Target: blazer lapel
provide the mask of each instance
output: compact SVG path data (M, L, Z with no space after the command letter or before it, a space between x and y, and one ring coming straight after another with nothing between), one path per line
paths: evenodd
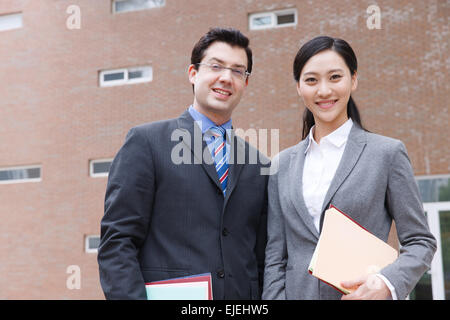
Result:
M367 142L367 139L364 130L359 127L356 123L354 123L349 135L345 149L339 165L325 197L322 208L321 226L322 225L323 215L329 204L334 195L353 169L361 155L362 152Z
M231 150L230 151L229 167L228 180L226 191L225 202L225 206L232 192L236 186L239 178L239 176L243 167L247 160L247 157L244 158L245 162L241 163L242 162L241 158L246 155L245 142L237 138L234 133L234 130L228 130L227 133L227 140L231 142L230 145Z
M178 119L178 123L179 129L184 131L188 133L188 138L182 140L191 151L194 157L194 164L201 164L201 165L211 179L216 185L220 190L222 190L212 157L210 153L203 151L208 150L207 143L203 140L202 132L200 127L194 123L194 120L189 113L190 112L186 110Z
M317 238L319 238L319 234L314 224L313 219L309 213L303 198L303 184L302 180L303 176L303 171L305 159L305 151L307 147L308 138L299 143L296 152L291 153L290 165L288 172L290 172L289 177L288 187L290 194L289 198L294 206L297 212L302 219L305 224L312 234Z

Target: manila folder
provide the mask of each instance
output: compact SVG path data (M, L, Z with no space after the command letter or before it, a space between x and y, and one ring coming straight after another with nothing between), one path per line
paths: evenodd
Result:
M314 276L329 284L345 294L351 293L351 290L344 289L341 285L341 281L348 280L353 280L367 274L379 272L382 268L394 262L398 255L397 251L386 243L362 227L348 216L340 211L332 205L325 213L324 221L322 231L315 251L309 267L309 272Z

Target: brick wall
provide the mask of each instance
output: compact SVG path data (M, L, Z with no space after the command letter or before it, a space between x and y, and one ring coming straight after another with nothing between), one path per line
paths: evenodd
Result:
M296 91L292 73L292 61L301 44L315 36L324 34L345 39L353 46L359 61L359 87L354 95L366 127L371 131L400 139L406 144L416 175L450 173L448 122L448 71L449 1L376 1L381 10L381 29L369 30L366 25L368 7L373 1L230 0L224 1L184 0L167 0L163 8L112 15L110 1L75 0L71 1L1 0L0 13L23 12L23 28L0 32L0 167L36 164L42 164L42 182L0 185L0 299L102 299L96 255L84 253L84 236L99 233L106 179L89 177L89 159L113 157L121 145L128 130L136 124L179 116L192 102L192 88L188 81L187 70L193 45L211 26L237 27L250 38L254 56L254 66L247 91L232 118L236 128L280 129L280 150L297 143L301 136L301 117L304 107ZM98 70L151 64L153 68L153 81L149 83L103 88L98 87ZM297 7L299 20L297 26L255 31L248 31L248 13ZM81 272L81 289L69 290L66 286L68 265L79 265ZM67 29L67 6L77 4L81 10L81 29Z

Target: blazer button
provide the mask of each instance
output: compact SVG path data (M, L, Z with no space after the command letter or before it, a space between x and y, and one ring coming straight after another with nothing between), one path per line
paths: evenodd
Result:
M222 233L223 236L227 236L229 233L228 229L227 228L223 228Z
M218 271L217 272L217 277L220 278L224 278L225 274L224 270L220 270Z

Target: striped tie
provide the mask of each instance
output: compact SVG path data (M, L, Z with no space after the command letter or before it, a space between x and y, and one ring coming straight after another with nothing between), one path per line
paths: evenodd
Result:
M226 133L225 129L219 126L213 126L210 130L214 140L210 143L213 143L213 153L212 155L214 160L215 166L217 172L224 196L225 196L229 168L226 159L226 143L224 138Z

